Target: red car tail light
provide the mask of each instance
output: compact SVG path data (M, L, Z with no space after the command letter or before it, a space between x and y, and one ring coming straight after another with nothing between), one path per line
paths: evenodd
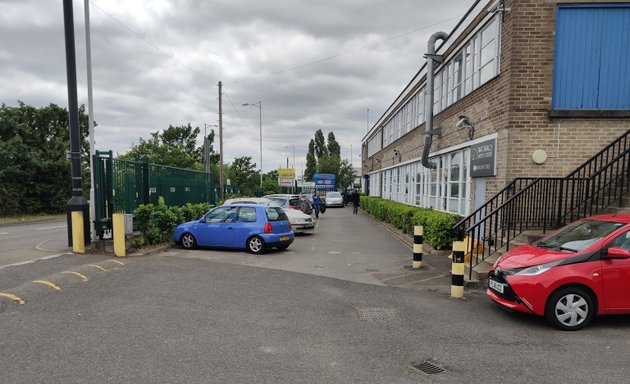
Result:
M264 233L269 234L267 233L272 233L272 224L270 223L266 223L264 226Z

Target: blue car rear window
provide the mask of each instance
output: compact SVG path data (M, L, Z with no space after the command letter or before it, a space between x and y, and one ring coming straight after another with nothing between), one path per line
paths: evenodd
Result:
M265 210L267 217L269 221L279 221L288 220L288 218L285 213L281 208L277 207L266 207Z

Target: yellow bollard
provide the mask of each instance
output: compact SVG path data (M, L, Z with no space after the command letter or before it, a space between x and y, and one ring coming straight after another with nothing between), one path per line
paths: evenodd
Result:
M466 250L465 245L463 241L454 241L452 247L453 251L452 256L452 273L451 296L453 298L463 298L464 294L464 257Z
M114 252L115 256L122 257L126 257L125 231L125 218L124 214L118 213L112 214L112 225L114 248Z
M412 269L420 269L422 265L423 241L423 226L414 226L414 237L413 252L413 256Z
M73 252L82 254L86 253L85 252L84 223L83 212L81 211L71 211L72 231L72 246Z

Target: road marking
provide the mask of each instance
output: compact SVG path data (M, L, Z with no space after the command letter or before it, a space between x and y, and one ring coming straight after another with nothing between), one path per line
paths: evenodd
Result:
M401 285L400 286L402 287L416 284L432 280L444 277L448 275L449 274L444 274L440 275L428 278L422 280L414 281L414 282Z
M329 251L329 254L342 254L342 252L338 251Z
M0 235L7 235L10 233L6 232L0 232Z
M35 249L46 252L56 252L59 250L54 250L46 249L41 247L42 245L51 240L46 240L40 243L35 246Z
M46 260L58 257L64 255L69 255L73 253L71 253L63 252L65 253L61 253L53 255L43 257L32 260L21 262L16 263L2 266L0 266L0 270L9 267L19 266L28 264L33 263L39 260Z
M98 265L94 264L89 264L88 266L94 267L103 271L103 272L107 272L108 271L104 268Z
M0 297L5 297L10 299L16 302L21 305L25 304L26 302L22 299L14 295L6 293L1 293L0 291Z
M61 288L51 282L44 280L34 280L33 283L35 283L45 285L50 287L56 290L61 291Z
M39 231L46 230L62 228L66 228L68 226L66 225L59 225L61 226L57 226L45 227L35 228L35 230Z
M115 263L119 263L118 264L123 266L125 265L124 263L117 260L107 260Z
M77 276L83 280L83 281L87 281L89 279L86 276L80 273L72 271L64 271L60 273L68 274L72 274Z

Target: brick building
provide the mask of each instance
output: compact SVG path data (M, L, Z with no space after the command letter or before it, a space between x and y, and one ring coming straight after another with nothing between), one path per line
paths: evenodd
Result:
M435 55L426 62L362 140L363 192L371 196L380 196L407 204L428 207L465 216L469 214L517 177L565 176L609 143L630 129L630 3L613 1L505 0L478 0L451 32L433 34ZM426 76L433 66L433 78ZM430 40L425 52L432 51Z

